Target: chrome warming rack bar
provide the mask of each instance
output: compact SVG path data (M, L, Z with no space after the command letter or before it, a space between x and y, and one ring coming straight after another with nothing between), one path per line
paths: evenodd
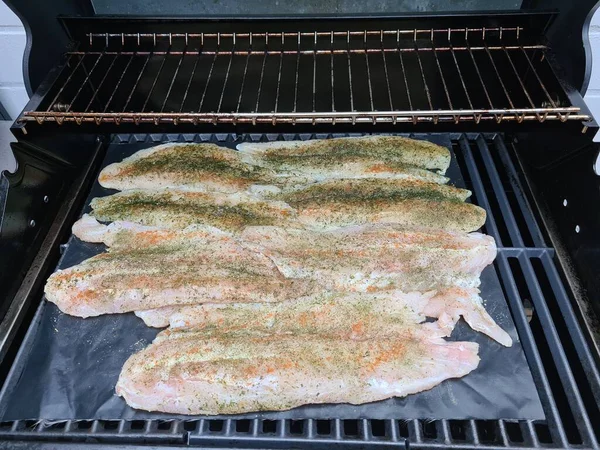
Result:
M590 121L591 117L569 102L545 58L546 45L521 43L522 27L435 29L240 33L88 33L89 41L66 55L66 62L57 80L37 109L25 111L18 121L43 123L148 124L259 124L414 123L505 122Z

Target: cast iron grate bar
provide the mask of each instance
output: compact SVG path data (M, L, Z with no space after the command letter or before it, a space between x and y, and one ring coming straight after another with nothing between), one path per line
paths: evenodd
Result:
M157 124L246 123L257 124L418 123L502 121L587 121L591 118L571 104L564 92L555 92L557 84L548 61L543 57L546 46L519 41L522 28L497 27L493 28L441 29L236 33L145 33L89 34L89 45L68 54L69 60L59 78L36 110L26 111L19 121L68 123ZM119 88L128 93L125 104L113 101ZM305 96L298 93L302 86L313 86ZM116 60L128 59L125 70ZM279 94L294 91L293 99ZM221 93L214 99L213 88ZM391 80L399 80L399 86L394 86Z

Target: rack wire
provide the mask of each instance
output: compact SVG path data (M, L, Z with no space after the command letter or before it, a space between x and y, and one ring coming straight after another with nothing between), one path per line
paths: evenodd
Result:
M591 117L571 105L545 58L546 46L520 42L523 27L436 29L238 33L92 33L78 51L69 52L61 73L36 109L27 111L18 120L22 122L55 123L167 124L244 123L258 124L417 123L503 121L589 121Z

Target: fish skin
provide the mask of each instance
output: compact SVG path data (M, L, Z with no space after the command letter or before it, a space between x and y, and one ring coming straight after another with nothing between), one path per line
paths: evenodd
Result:
M429 327L415 325L410 334L402 338L392 335L371 339L353 340L341 339L335 336L306 334L273 336L269 334L200 332L159 334L155 342L126 361L116 386L117 395L122 396L130 406L138 409L179 414L199 414L208 415L285 410L306 404L337 403L361 404L393 397L400 397L430 389L445 380L464 376L479 366L478 344L470 342L447 342L430 331Z
M139 151L121 162L110 164L100 172L98 180L102 187L119 190L142 189L177 188L184 186L199 191L233 193L247 190L252 185L270 184L276 180L276 175L273 171L242 161L238 152L227 148L207 143L167 143Z
M308 278L321 283L326 289L339 290L371 291L382 289L395 289L407 292L416 291L425 291L451 286L466 288L479 286L479 277L484 267L492 263L496 255L496 246L492 237L477 233L469 234L427 229L410 229L394 224L371 224L326 231L284 229L276 227L249 227L240 234L239 240L243 245L271 258L282 274L289 278Z
M370 223L394 223L409 227L429 228L467 232L475 231L484 225L486 218L486 211L482 208L463 201L471 195L470 191L449 186L415 180L355 179L357 180L331 180L314 184L298 189L284 191L272 197L284 201L297 210L298 220L308 227L316 229L332 229L340 227Z
M141 190L135 189L104 197L94 198L91 203L92 215L102 222L129 221L145 225L174 229L181 229L194 224L213 226L226 231L241 231L245 226L266 225L293 226L302 227L296 217L296 211L284 202L273 200L262 199L255 195L244 193L227 194L208 192L198 192L176 189L150 190Z
M510 336L495 323L483 306L477 289L462 289L453 287L438 291L420 292L385 291L374 293L336 293L326 292L305 298L273 304L212 304L173 306L135 312L148 326L167 327L172 331L183 329L193 330L218 328L221 333L247 329L274 334L292 334L308 330L340 336L345 336L349 339L375 337L382 333L400 334L407 325L424 322L425 316L440 319L437 323L438 328L447 330L447 337L462 316L474 330L482 332L503 345L510 347L512 343Z
M293 280L284 278L276 267L268 258L244 248L225 233L217 232L213 229L192 227L183 231L137 229L133 230L118 226L106 232L104 239L112 245L107 253L100 254L67 269L57 271L49 277L45 287L46 298L68 314L85 317L155 308L168 305L213 302L275 302L316 293L318 285L310 280Z
M249 142L238 144L236 148L242 153L251 156L256 163L277 170L290 170L308 174L322 173L324 178L346 178L354 176L358 173L387 173L392 174L397 170L402 170L405 166L435 171L443 175L449 167L451 156L447 148L425 141L406 138L398 136L365 136L297 141Z

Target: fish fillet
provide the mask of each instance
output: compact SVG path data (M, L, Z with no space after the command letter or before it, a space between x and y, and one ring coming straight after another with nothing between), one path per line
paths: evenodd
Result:
M116 221L108 225L99 223L95 218L88 214L84 214L72 227L72 231L74 235L83 241L94 243L102 243L110 247L120 248L128 248L145 247L150 246L165 239L172 239L175 235L174 231L163 229L156 227L146 226L127 221ZM194 226L187 227L188 231L195 230L197 233L204 232L207 239L216 238L220 235L225 239L232 236L225 232L212 227Z
M400 334L407 326L424 321L426 316L441 319L437 324L450 334L461 315L472 328L485 334L506 346L513 345L510 336L496 324L483 307L478 291L474 289L450 288L438 291L405 293L400 291L386 291L375 293L332 293L326 292L307 298L273 304L213 304L174 306L135 312L148 326L161 327L170 326L170 330L187 329L217 329L221 332L241 330L255 330L273 334L292 334L308 331L345 336L350 339L361 337L375 337L382 333Z
M288 278L307 278L316 280L328 289L343 290L369 290L391 288L406 291L425 291L447 286L478 287L480 272L496 257L496 247L493 238L479 233L464 234L439 230L410 230L394 224L372 224L327 231L317 231L286 229L275 227L248 227L240 236L240 242L273 260L281 272Z
M367 334L372 337L381 330L389 331L404 327L409 324L422 322L425 318L421 313L435 293L405 293L398 291L393 291L378 293L338 293L325 291L310 297L273 304L213 304L172 306L136 312L149 326L165 327L170 325L171 330L183 329L217 329L221 332L225 332L248 329L277 334L295 333L304 330L350 336Z
M212 144L178 143L168 143L140 151L118 163L112 163L100 172L99 182L103 187L120 190L140 189L175 188L185 186L194 190L232 193L247 190L251 185L271 184L276 178L274 171L241 161L239 152Z
M243 153L252 155L257 163L276 170L288 170L311 174L320 173L326 178L349 178L362 174L388 174L392 177L395 172L402 172L408 167L431 170L444 174L449 166L451 157L448 149L426 141L410 139L397 136L365 136L343 138L319 139L304 141L280 141L261 143L250 142L238 144L237 149Z
M194 224L204 224L231 231L238 231L247 226L272 225L325 229L348 225L375 222L393 222L405 225L429 226L461 231L471 231L479 227L485 219L485 211L480 208L461 203L470 196L470 191L449 186L413 180L364 179L316 183L305 189L293 189L267 199L248 193L229 194L172 189L152 190L130 190L91 200L92 215L102 221L125 220L147 225L178 229Z
M305 188L282 192L273 197L287 203L298 211L298 219L307 226L312 228L331 229L343 226L371 223L397 223L402 225L468 232L478 230L486 221L486 211L478 206L463 202L471 195L470 191L450 186L416 180L362 179L353 180L331 180L310 185Z
M464 376L476 368L479 362L478 344L470 342L446 342L424 325L413 325L411 332L401 337L392 335L370 339L351 340L334 336L311 334L270 335L245 332L223 333L209 331L189 333L171 332L163 336L159 335L153 344L128 359L121 372L115 391L131 406L138 409L179 414L235 414L256 411L274 411L290 409L304 404L337 403L361 404L428 390L445 380Z
M165 190L131 190L104 197L94 198L91 203L92 215L101 221L108 222L119 220L125 220L151 226L159 226L164 228L181 229L194 224L207 225L230 231L238 231L247 226L256 225L302 226L296 219L295 210L282 201L264 200L246 193L228 194L167 189Z
M441 175L410 164L383 164L381 151L371 151L371 155L365 154L364 158L366 162L345 163L326 170L319 169L309 170L297 165L289 170L276 170L258 165L264 160L247 153L239 152L212 144L180 143L169 143L142 150L120 162L111 164L100 172L99 182L103 187L120 190L170 188L185 188L198 191L212 191L230 193L245 191L261 191L261 186L280 187L286 187L305 184L329 178L363 178L361 177L418 179L438 183L445 183L449 180Z
M225 233L213 229L194 227L179 232L132 227L128 228L122 225L111 228L107 227L104 235L92 226L84 227L84 232L95 233L95 238L112 244L108 252L93 257L75 266L56 272L50 276L45 287L46 298L57 305L64 312L76 316L85 317L155 308L169 305L212 302L274 302L308 295L316 292L316 283L306 280L296 280L286 279L268 258L242 247Z

